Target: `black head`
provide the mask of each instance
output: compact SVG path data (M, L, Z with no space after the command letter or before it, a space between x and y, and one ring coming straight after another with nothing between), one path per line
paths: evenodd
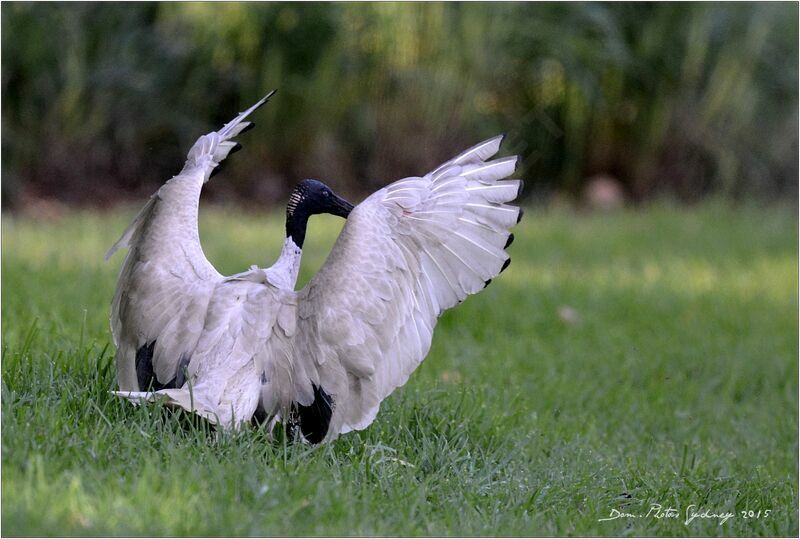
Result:
M324 213L328 213L346 218L354 206L338 196L326 185L318 180L307 179L300 182L295 188L290 196L287 206L287 218L297 214L303 214L307 216Z
M316 214L327 213L347 218L354 206L338 196L326 185L318 180L307 179L300 182L291 193L287 206L287 214L286 223L287 235L292 237L297 245L302 247L307 221L310 216Z

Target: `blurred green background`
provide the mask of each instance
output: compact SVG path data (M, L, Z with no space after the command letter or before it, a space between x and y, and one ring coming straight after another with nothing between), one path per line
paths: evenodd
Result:
M255 118L259 128L241 139L245 146L220 179L208 185L207 198L265 204L282 203L292 184L305 177L319 178L354 198L401 177L424 173L467 146L502 131L509 133L505 150L523 155L528 202L561 198L580 200L592 178L606 177L634 203L663 195L689 201L715 195L738 199L796 197L798 170L798 11L797 3L469 3L402 4L6 3L2 5L2 191L4 208L18 208L37 200L94 206L141 198L177 172L191 143L201 134L216 129L273 87L280 92Z

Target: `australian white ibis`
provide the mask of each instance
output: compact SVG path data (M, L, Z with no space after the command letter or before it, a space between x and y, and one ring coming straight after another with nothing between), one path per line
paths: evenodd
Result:
M510 229L520 220L522 209L506 204L519 196L522 180L504 180L516 170L517 156L488 160L500 149L502 135L474 146L424 176L401 179L379 190L354 207L317 180L304 180L292 191L286 211L286 239L275 265L226 277L217 272L205 257L199 241L197 218L200 190L224 158L239 146L231 140L252 124L244 120L269 99L271 93L219 130L200 137L191 149L183 170L157 190L106 256L122 247L129 249L120 272L111 311L120 396L138 402L162 399L228 428L253 420L285 422L297 435L314 444L346 432L365 428L374 420L383 399L405 382L430 349L433 329L442 312L481 290L511 262L505 250L513 239ZM331 213L347 220L325 264L303 290L295 291L307 222L312 214Z

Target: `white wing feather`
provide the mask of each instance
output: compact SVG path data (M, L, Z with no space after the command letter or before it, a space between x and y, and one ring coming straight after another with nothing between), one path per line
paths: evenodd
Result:
M251 124L243 119L267 101L272 92L220 130L200 137L190 150L183 170L160 188L151 198L107 254L107 259L122 247L130 248L121 268L111 310L111 329L117 349L117 367L120 389L127 392L148 389L139 387L136 369L136 353L139 348L155 341L152 362L157 381L163 385L174 378L182 355L191 353L201 333L208 304L215 287L222 277L207 260L200 245L197 222L199 198L202 187L213 171L237 144L231 140Z
M405 381L428 353L436 320L443 311L484 288L505 266L509 258L505 251L511 229L518 221L521 209L505 204L516 198L521 188L521 180L503 180L515 171L517 157L485 161L499 150L502 137L492 138L466 151L421 178L408 178L395 182L370 196L352 211L326 263L298 297L298 330L295 339L295 364L302 364L334 399L335 407L328 437L370 425L382 400Z

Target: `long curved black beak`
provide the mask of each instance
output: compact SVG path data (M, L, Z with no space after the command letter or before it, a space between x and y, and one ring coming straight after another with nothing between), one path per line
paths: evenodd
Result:
M331 204L331 208L329 213L346 219L354 207L351 203L337 196L336 195Z

